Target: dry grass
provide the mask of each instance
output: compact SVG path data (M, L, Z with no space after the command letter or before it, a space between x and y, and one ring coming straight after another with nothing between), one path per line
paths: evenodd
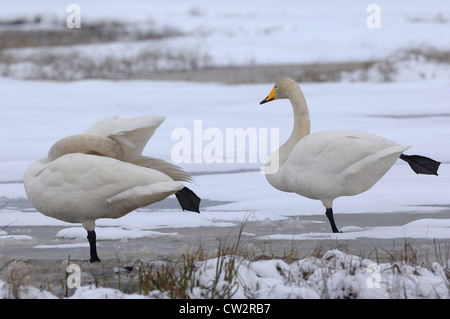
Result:
M184 35L182 31L173 28L157 29L151 27L151 21L147 27L140 28L134 25L112 20L108 20L92 22L83 22L82 28L76 29L71 29L67 27L65 21L54 21L43 24L41 18L38 16L30 19L18 19L10 21L0 21L0 50L5 49L22 48L51 47L72 46L86 44L106 43L120 41L138 41L155 40ZM24 29L23 26L29 26Z
M207 64L209 57L195 50L173 51L152 47L142 49L133 55L118 57L113 54L100 57L91 56L77 51L57 52L46 49L20 56L13 53L4 53L0 55L0 75L8 77L19 77L30 80L50 80L65 81L87 79L112 79L117 80L121 79L142 78L149 74L174 70L189 70L196 69L201 65Z
M289 265L307 259L313 259L320 263L331 263L332 252L341 251L351 258L360 258L361 262L352 266L357 268L345 268L349 265L336 264L336 270L343 268L352 276L363 267L362 259L369 259L381 265L380 259L390 259L391 271L401 274L405 267L411 267L432 270L438 263L444 270L447 281L450 280L450 242L434 240L430 253L421 253L413 243L405 239L403 245L398 245L390 250L374 247L373 251L352 252L345 242L323 245L317 245L313 251L305 252L293 241L287 244L283 254L273 252L268 245L259 252L251 242L244 242L242 236L243 225L237 237L220 239L216 250L204 250L201 245L185 247L184 251L179 255L165 260L161 259L144 262L140 260L122 263L119 258L97 264L75 262L81 266L83 286L88 285L118 289L125 293L135 293L155 298L187 299L194 295L198 297L200 290L202 298L215 299L228 299L234 296L242 282L238 271L241 266L260 260L281 259ZM21 261L15 261L2 272L10 271L5 279L11 289L6 298L20 298L23 287L30 285L51 293L58 297L69 297L75 292L75 288L69 289L66 284L67 274L64 268L73 261L68 260L58 264L58 262L44 266L45 261L36 267ZM201 277L201 270L205 265L205 261L213 271L206 283ZM279 273L294 286L299 279L280 268ZM393 288L391 294L396 298L411 297ZM315 269L309 269L300 280L307 280ZM332 297L324 284L323 299ZM347 298L358 297L355 292L349 292ZM333 275L334 270L324 275L324 280ZM394 287L400 283L389 283Z
M181 31L170 27L159 29L152 27L151 20L145 25L127 24L115 21L98 21L94 23L84 23L80 29L68 29L64 22L54 21L50 23L42 24L39 16L29 20L0 21L0 76L11 77L26 79L55 80L64 81L86 79L118 79L141 78L150 73L156 73L164 71L185 70L197 69L208 64L210 57L197 48L183 48L177 50L161 45L161 40L186 35ZM85 47L91 44L118 44L119 48L113 48L100 54ZM136 44L142 44L137 49L129 50Z

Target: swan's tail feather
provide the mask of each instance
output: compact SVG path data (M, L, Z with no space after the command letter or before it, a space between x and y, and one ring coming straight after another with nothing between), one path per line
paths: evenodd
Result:
M161 159L143 156L132 162L137 165L154 169L163 173L171 177L175 181L179 181L194 182L194 179L190 175L190 174L186 172L180 167L167 162Z
M195 212L200 213L199 208L200 202L201 200L193 191L186 187L184 187L184 188L177 192L175 195L179 202L184 212L184 210L186 210Z
M430 158L422 156L416 155L409 155L401 154L400 158L408 163L413 171L418 174L437 175L438 175L437 171L438 171L439 166L441 163Z

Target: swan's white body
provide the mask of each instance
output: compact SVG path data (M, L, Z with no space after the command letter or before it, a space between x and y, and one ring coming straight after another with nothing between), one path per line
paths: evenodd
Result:
M165 118L158 116L147 116L131 119L107 118L96 123L83 134L71 136L58 141L50 150L48 157L31 164L24 173L24 184L27 195L33 206L43 214L66 222L81 223L88 232L95 230L95 220L102 218L118 218L138 208L160 201L184 188L180 181L190 181L190 176L178 167L159 159L144 157L140 154L150 138ZM95 257L90 260L97 261Z
M338 232L334 221L332 207L334 199L339 197L356 195L369 189L388 171L401 155L411 161L415 161L409 157L401 154L412 146L401 146L390 140L364 132L351 130L326 131L310 134L310 122L307 104L300 88L296 82L285 77L277 82L267 98L263 100L261 104L277 99L289 99L292 105L294 113L294 127L288 140L275 152L270 156L266 169L266 178L273 187L284 192L293 192L311 199L321 200L326 209L326 214L332 227L333 232ZM430 171L420 168L416 173L429 174L436 174L439 163L427 158L419 156L411 156L419 158L417 162L427 165L431 162L436 166Z
M25 171L24 182L26 192L30 201L36 209L47 216L71 223L82 223L86 230L92 231L95 227L95 220L101 218L118 218L140 207L146 206L159 201L175 193L183 188L183 183L175 182L168 176L158 171L148 168L106 157L94 155L76 153L62 156L52 161L45 159L34 163Z
M359 194L371 188L391 167L403 152L411 146L400 146L396 143L378 136L359 131L347 130L339 130L337 131L325 131L308 135L299 140L276 173L272 174L266 174L267 179L272 186L282 191L293 192L311 199L321 200L326 208L331 208L333 200L341 196L350 196Z

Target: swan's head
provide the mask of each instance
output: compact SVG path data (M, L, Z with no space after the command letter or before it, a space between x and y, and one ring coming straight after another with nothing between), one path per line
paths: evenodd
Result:
M293 80L289 78L282 78L276 82L273 88L269 94L264 100L259 103L262 104L278 99L286 99L290 96L292 91L294 90L298 90L299 88L298 83Z
M124 156L124 151L120 144L109 138L88 134L79 134L63 138L54 144L49 151L48 155L48 159L52 161L64 155L73 153L94 154L92 155L104 156L122 160Z

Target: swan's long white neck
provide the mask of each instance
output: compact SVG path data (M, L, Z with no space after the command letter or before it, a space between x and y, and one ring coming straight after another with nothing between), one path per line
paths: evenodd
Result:
M291 102L294 114L294 124L292 132L290 136L286 142L280 147L279 152L279 164L282 165L284 164L292 150L298 142L301 139L305 136L310 134L310 124L309 113L305 98L302 92L297 85L290 90L288 98Z
M265 169L266 178L272 186L282 191L290 192L292 191L289 186L285 183L286 178L283 178L283 165L289 157L293 149L302 138L310 134L310 124L309 113L304 95L299 87L296 83L293 83L284 88L285 97L289 99L292 105L294 116L294 124L292 132L287 141L276 151L271 155Z

